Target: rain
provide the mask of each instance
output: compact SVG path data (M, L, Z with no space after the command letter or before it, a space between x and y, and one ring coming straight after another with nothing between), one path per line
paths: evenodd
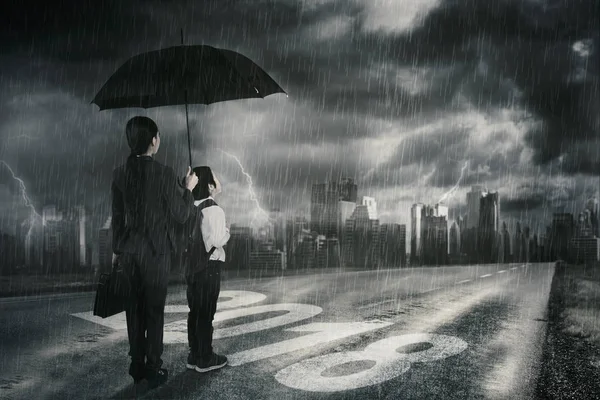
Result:
M0 291L0 399L506 399L600 399L600 251L600 4L594 0L283 0L63 1L7 0L0 7Z

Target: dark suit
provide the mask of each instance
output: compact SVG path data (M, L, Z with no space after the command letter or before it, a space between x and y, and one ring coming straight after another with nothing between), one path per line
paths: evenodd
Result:
M112 211L113 253L120 255L120 261L140 285L134 301L126 309L131 361L130 374L140 376L142 369L156 371L162 366L164 319L164 311L172 252L176 251L175 223L184 224L193 210L193 194L186 188L182 193L173 169L157 162L148 156L141 156L136 162L141 172L143 189L134 197L129 194L129 176L126 164L114 170L112 188ZM138 197L144 199L141 205L142 209L135 210L135 202Z

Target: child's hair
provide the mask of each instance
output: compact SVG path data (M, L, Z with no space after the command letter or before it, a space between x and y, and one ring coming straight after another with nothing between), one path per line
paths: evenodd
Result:
M209 197L210 195L208 184L216 185L211 168L207 166L194 167L193 171L198 178L198 183L192 192L195 200L201 200Z

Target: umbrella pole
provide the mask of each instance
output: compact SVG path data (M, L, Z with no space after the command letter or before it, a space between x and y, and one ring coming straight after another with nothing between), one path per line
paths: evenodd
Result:
M187 90L185 92L185 106L186 116L187 134L188 142L189 160L189 164L191 168L193 168L192 161L191 144L190 133L189 120L188 111Z
M188 141L189 161L189 165L192 169L193 167L192 162L191 147L190 130L189 125L188 104L187 94L187 90L185 90L185 107L186 115L187 135ZM183 47L184 43L183 28L182 27L180 31L181 33L181 44Z

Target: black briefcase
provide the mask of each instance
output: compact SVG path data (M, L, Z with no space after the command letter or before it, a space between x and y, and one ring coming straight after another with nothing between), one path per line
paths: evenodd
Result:
M133 294L133 287L132 283L133 279L121 263L112 267L111 273L104 273L100 275L94 305L93 314L102 318L106 318L125 311L127 304L131 301Z

